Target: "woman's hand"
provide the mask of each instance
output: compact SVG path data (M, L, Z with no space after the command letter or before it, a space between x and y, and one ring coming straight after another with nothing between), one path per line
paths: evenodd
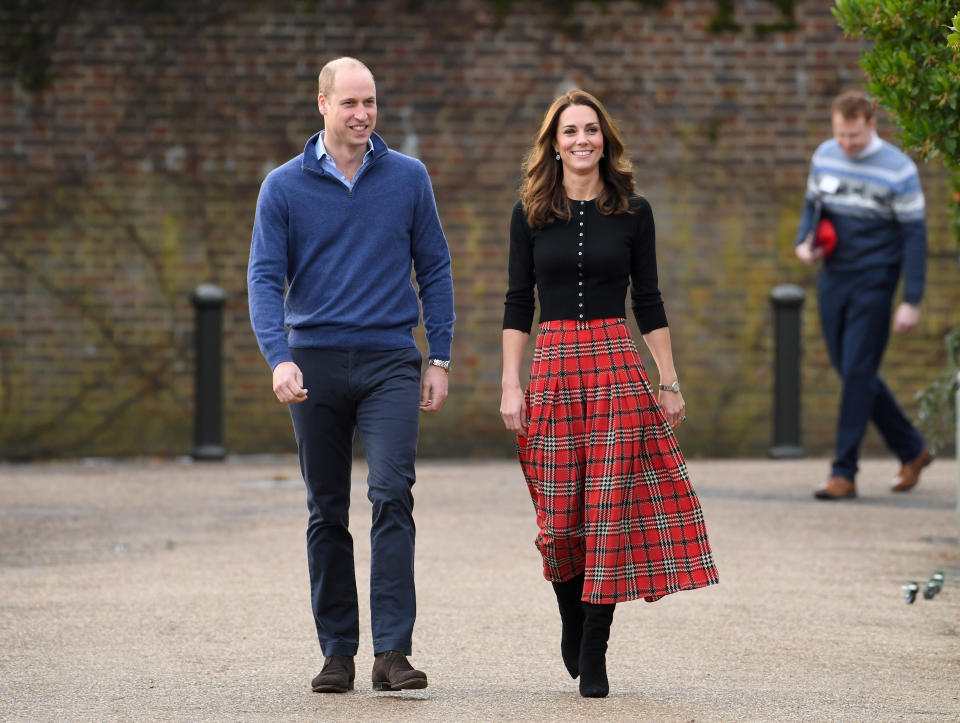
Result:
M661 327L645 334L643 338L654 359L658 372L660 385L670 385L677 382L678 378L673 361L669 327ZM685 402L680 392L661 389L659 395L658 400L669 424L675 429L685 420Z
M659 396L659 401L668 421L672 428L676 429L685 419L685 403L681 393L665 390L661 390Z
M525 348L529 337L529 333L509 328L503 330L503 372L501 382L503 392L501 402L500 413L507 429L517 434L526 435L528 424L525 398L520 381L519 371Z
M504 388L501 401L500 412L506 428L519 435L526 435L528 426L525 401L522 387L514 387Z

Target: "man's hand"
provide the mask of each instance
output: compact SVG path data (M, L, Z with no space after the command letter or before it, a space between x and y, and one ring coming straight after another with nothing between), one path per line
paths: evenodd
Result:
M448 372L442 368L429 364L423 375L421 388L420 411L428 413L437 412L442 406L448 394Z
M795 253L798 259L808 265L812 265L821 260L822 256L821 250L813 245L813 234L809 233L802 243L795 246Z
M273 369L273 389L279 401L285 404L298 403L304 401L307 397L307 389L303 388L303 375L298 366L293 362L281 362Z
M910 331L917 325L919 314L919 309L912 304L905 302L901 302L896 310L894 318L893 328L896 333L905 333Z

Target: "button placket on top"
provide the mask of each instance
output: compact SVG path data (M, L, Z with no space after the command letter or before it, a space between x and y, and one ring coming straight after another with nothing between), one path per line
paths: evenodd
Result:
M584 285L584 262L583 255L584 251L585 229L585 201L581 200L580 203L579 213L577 217L579 222L577 227L578 231L578 284L577 288L578 310L578 320L584 320L584 301L583 297Z

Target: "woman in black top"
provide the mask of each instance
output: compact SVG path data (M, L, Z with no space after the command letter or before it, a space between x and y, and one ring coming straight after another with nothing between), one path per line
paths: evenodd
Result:
M686 417L673 360L669 331L657 280L654 222L649 202L634 194L632 169L617 130L599 100L581 90L572 90L555 100L545 116L535 143L524 162L525 178L510 223L509 278L503 325L503 365L501 414L507 428L517 434L518 454L535 508L539 530L536 543L543 557L544 576L553 583L562 617L561 655L584 697L602 697L608 694L605 655L615 603L641 598L651 602L670 593L718 582L701 510L673 431ZM635 319L658 368L660 395L655 397L625 322L625 293L629 284ZM540 323L528 387L521 388L520 367L535 312L534 286L540 295Z

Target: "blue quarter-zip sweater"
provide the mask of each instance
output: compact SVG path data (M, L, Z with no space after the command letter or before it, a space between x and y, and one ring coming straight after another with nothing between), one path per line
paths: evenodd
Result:
M273 170L262 183L257 205L247 277L251 322L262 352L272 370L280 362L291 361L289 347L358 350L382 350L415 347L412 329L419 324L422 309L430 357L448 361L455 319L449 249L438 217L431 181L422 162L389 149L379 135L372 134L373 156L356 175L352 190L322 169L315 150L319 133L309 139L302 154ZM420 299L411 279L411 267L415 274Z
M841 272L856 272L878 267L895 266L904 268L903 301L918 304L924 293L927 244L924 199L916 167L912 160L889 143L877 139L857 158L849 158L834 139L823 142L814 154L811 164L803 212L795 242L800 244L812 229L815 203L819 198L823 204L823 215L833 222L838 238L835 250L823 263L826 270Z

